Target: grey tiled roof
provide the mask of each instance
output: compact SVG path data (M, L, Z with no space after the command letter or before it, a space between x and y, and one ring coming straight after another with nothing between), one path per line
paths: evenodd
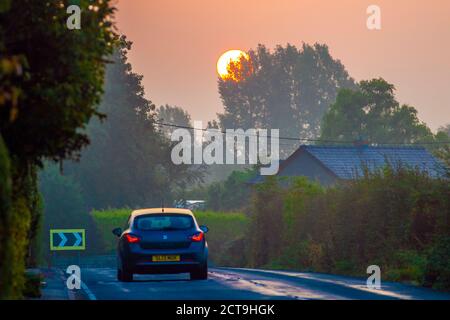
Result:
M306 145L302 147L315 157L338 177L342 179L352 179L360 176L363 172L364 166L370 171L384 167L387 163L395 167L399 166L403 166L420 170L425 171L433 177L437 177L442 175L444 171L444 166L423 147L393 147L363 146L359 147L353 146L326 146Z

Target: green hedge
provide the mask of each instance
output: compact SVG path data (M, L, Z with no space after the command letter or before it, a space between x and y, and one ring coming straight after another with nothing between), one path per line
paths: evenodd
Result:
M38 214L37 208L34 209L36 184L35 177L30 169L26 170L27 174L18 173L19 169L10 161L8 153L3 141L0 136L0 299L19 299L23 297L23 291L25 287L25 264L30 236L30 226L33 214ZM14 187L12 183L16 175L20 175L23 179L16 179L17 183Z
M103 253L110 254L114 252L116 248L116 237L112 234L112 230L117 227L125 228L127 220L132 210L127 208L123 209L117 209L95 210L91 212L95 224L98 231L101 236L101 240L100 238Z
M242 251L236 248L242 244L242 239L247 229L250 220L243 213L231 213L207 211L200 211L194 213L199 224L208 226L210 230L207 235L210 257L215 264L224 265L239 265L243 263L242 258ZM116 239L111 231L116 227L125 227L128 218L132 210L127 208L123 209L113 209L97 211L92 211L91 214L101 235L103 250L105 254L113 253L116 248Z
M278 267L322 272L364 276L369 265L380 265L383 279L408 282L443 289L450 289L450 196L450 182L446 179L433 179L421 172L404 168L386 168L357 180L345 182L334 187L325 189L303 178L297 179L287 188L281 186L274 177L262 185L257 187L253 200L251 232L248 236L250 245L248 252L252 266Z
M241 266L246 264L245 255L242 254L245 247L245 242L244 237L247 233L248 227L250 221L246 214L238 213L207 211L201 212L194 212L199 224L208 226L209 230L207 237L209 248L209 255L211 260L216 264L222 266Z
M0 299L9 297L10 287L11 289L10 270L7 262L7 258L10 253L7 251L11 249L9 245L8 240L9 236L8 227L11 217L11 188L10 163L9 154L0 134Z

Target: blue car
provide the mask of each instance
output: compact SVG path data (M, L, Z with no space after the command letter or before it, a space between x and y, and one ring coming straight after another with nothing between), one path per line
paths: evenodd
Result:
M208 231L207 226L199 226L192 212L188 209L170 208L138 209L132 212L128 220L127 229L116 228L111 232L119 238L117 250L117 277L119 281L128 282L133 280L133 274L156 274L189 273L191 280L206 280L208 275L208 267L207 263L208 253L208 247L205 236Z

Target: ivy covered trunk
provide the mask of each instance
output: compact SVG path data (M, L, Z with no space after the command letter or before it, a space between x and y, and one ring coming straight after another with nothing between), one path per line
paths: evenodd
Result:
M11 297L11 270L7 264L9 256L11 255L11 246L8 240L9 234L8 227L11 216L11 188L10 165L10 160L8 151L0 135L0 299Z

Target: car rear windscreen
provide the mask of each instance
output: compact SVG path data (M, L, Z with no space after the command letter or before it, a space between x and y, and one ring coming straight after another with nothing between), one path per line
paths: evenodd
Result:
M153 214L151 215L146 215L136 218L135 227L140 230L147 231L170 230L184 230L192 228L194 224L192 217L188 215L167 214L161 215L157 215Z

